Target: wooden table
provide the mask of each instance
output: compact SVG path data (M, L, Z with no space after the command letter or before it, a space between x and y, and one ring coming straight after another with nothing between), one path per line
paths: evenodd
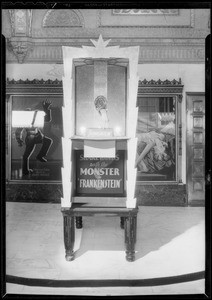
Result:
M64 238L65 250L66 254L65 257L67 261L72 261L75 257L74 249L75 237L75 222L76 224L76 228L82 228L82 216L93 216L99 214L116 216L120 217L120 224L121 228L125 230L125 244L126 260L131 262L135 260L135 246L136 240L137 222L137 218L138 208L131 209L124 207L111 207L95 206L91 204L87 203L73 203L71 208L62 208L61 212L62 211L64 223Z

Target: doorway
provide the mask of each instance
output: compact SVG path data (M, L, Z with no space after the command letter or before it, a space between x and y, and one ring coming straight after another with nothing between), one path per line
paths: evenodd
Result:
M186 138L186 159L187 189L188 205L196 205L205 206L205 93L187 93L186 96L187 127Z

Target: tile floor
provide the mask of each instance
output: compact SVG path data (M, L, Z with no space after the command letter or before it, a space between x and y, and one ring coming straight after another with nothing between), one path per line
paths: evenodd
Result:
M75 247L76 253L75 260L71 262L66 262L63 238L63 220L59 204L17 203L7 202L6 207L6 273L10 275L31 278L62 280L97 279L142 279L166 277L205 271L205 209L201 207L139 207L136 250L136 259L133 263L125 260L124 232L120 227L120 219L116 217L106 217L98 215L94 217L83 217L83 229L76 229L76 240ZM184 283L145 287L111 287L93 288L89 287L75 288L64 288L36 287L7 283L6 290L7 294L35 294L80 295L124 295L177 294L204 294L204 279Z

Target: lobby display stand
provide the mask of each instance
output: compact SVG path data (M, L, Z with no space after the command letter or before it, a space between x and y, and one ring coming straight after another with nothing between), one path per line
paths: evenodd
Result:
M104 41L100 35L98 42L91 40L95 47L84 46L81 48L63 47L64 76L63 81L64 103L62 111L63 119L63 136L62 140L63 158L62 178L63 190L63 198L61 198L61 211L63 215L64 231L65 257L68 262L74 260L75 228L83 228L83 217L88 216L93 217L96 215L120 217L120 226L125 232L125 242L126 261L135 261L135 250L138 206L135 196L135 190L137 170L135 166L135 161L137 146L136 130L138 109L136 106L138 82L137 70L139 47L118 48L119 46L107 47L108 41Z
M64 222L64 241L66 254L65 256L67 261L72 261L74 258L75 228L83 228L82 219L83 216L94 216L98 214L105 215L109 215L117 217L120 217L120 227L125 229L125 244L126 260L131 262L135 260L135 242L136 244L137 218L138 208L129 209L125 207L104 207L94 206L89 203L74 203L70 209L62 209L63 216Z

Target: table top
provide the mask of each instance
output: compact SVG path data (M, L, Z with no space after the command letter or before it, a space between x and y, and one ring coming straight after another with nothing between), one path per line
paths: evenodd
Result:
M125 215L129 215L130 213L135 214L137 214L138 210L138 207L132 208L123 207L119 206L114 207L102 206L96 206L90 203L73 203L71 207L69 208L61 208L61 212L67 215L73 215L71 214L78 215L76 214L83 215L103 214L108 214Z

